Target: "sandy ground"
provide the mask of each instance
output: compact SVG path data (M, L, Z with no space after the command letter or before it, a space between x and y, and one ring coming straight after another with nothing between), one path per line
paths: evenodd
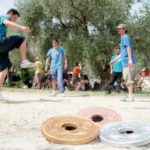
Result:
M136 95L136 99L135 102L121 102L120 100L124 95L114 94L110 96L107 96L102 93L92 93L88 92L86 93L82 92L78 93L66 93L67 97L49 97L49 91L31 91L27 90L15 91L6 90L1 92L4 96L8 98L9 101L0 101L0 150L121 150L125 150L128 148L116 148L100 143L98 138L94 141L88 144L76 146L70 146L54 144L49 142L42 136L41 131L41 126L44 121L53 116L62 115L74 115L83 108L90 106L102 106L113 109L122 115L123 120L127 120L138 121L146 123L150 123L150 96L144 96L144 97ZM142 147L133 147L128 149L137 150L150 150L150 145Z

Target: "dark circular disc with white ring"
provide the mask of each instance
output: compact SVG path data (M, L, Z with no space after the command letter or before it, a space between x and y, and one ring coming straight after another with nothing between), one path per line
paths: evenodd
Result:
M134 122L125 121L123 122L118 122L110 125L104 126L106 127L101 128L99 135L101 142L112 146L121 147L141 146L142 146L150 143L150 125L142 124L144 123Z
M73 116L55 116L57 117L53 117L45 121L42 125L42 132L46 139L47 139L52 142L60 144L68 144L73 145L84 144L92 141L98 136L99 130L95 124L92 121L77 117Z
M94 122L99 128L104 127L102 126L108 123L117 122L122 120L121 115L115 111L111 109L103 107L87 107L85 108L84 108L80 111L77 113L77 116L85 118L90 120Z

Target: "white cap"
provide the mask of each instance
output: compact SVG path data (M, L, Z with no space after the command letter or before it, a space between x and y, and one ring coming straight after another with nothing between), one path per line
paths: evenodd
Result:
M126 30L127 30L127 25L125 24L120 24L115 28L119 29L123 29L122 28Z

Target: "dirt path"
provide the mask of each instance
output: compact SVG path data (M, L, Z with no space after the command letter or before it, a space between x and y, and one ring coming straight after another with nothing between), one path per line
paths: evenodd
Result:
M0 150L117 150L118 149L106 145L101 144L98 139L97 139L91 143L85 145L73 146L67 146L54 144L50 143L42 136L41 131L41 126L42 122L49 118L53 116L60 115L74 115L83 108L89 106L102 106L110 108L115 110L121 114L124 121L125 120L139 121L141 122L150 123L150 97L144 97L144 98L137 96L134 103L121 102L120 99L123 98L123 95L117 95L107 96L100 94L96 94L92 95L89 93L67 93L67 97L60 97L62 98L57 97L51 98L53 97L48 97L49 92L36 91L38 92L20 91L15 92L9 91L2 91L2 94L10 100L1 102L0 103ZM146 150L150 149L150 144L145 147L139 148L129 148L135 150L141 150L145 149ZM121 149L122 150L126 149Z

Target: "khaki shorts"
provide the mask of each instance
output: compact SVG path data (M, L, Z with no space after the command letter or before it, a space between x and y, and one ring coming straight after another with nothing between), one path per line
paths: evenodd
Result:
M136 66L131 67L127 66L129 67L124 67L123 70L123 77L125 81L126 84L133 84L135 79L136 73Z

